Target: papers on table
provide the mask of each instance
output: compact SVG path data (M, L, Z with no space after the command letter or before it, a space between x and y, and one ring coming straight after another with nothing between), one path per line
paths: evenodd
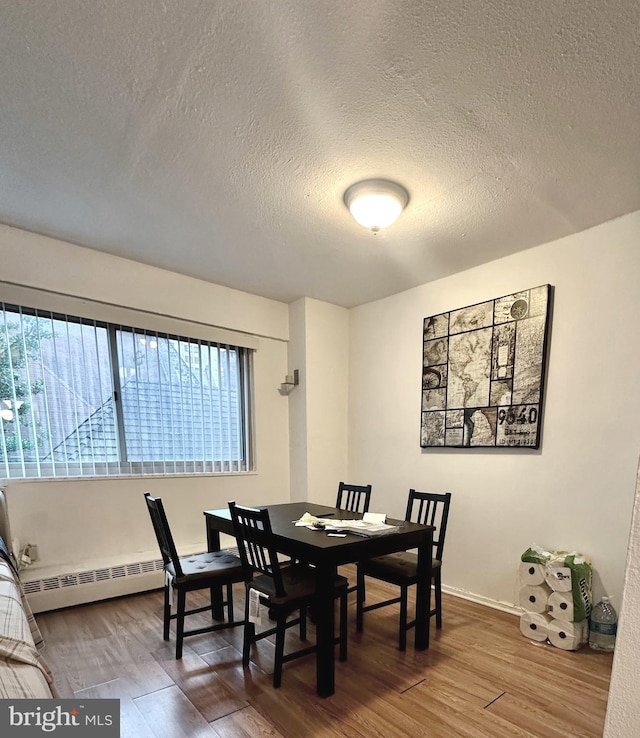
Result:
M345 531L356 535L367 536L377 535L394 532L398 530L398 526L390 525L383 522L376 522L363 519L361 520L338 520L332 521L325 526L325 531ZM387 516L383 516L385 520Z
M314 526L325 523L325 520L312 515L308 512L305 512L298 521L293 521L296 527L306 527L312 529L316 529Z
M367 523L378 524L384 524L386 521L386 513L376 513L366 512L363 516L363 521Z
M334 518L318 517L305 512L300 519L293 522L297 526L303 526L313 530L324 530L327 532L334 532L343 531L354 534L364 536L376 535L393 532L398 530L398 526L386 524L386 514L382 513L365 513L362 519L351 519L347 520Z

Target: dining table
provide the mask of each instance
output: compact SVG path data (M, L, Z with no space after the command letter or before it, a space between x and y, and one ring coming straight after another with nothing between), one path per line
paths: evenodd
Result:
M431 569L434 527L400 520L387 519L387 523L395 527L389 532L365 535L348 532L342 537L330 535L324 530L311 529L294 524L306 513L318 517L335 527L336 521L360 519L363 515L311 502L291 502L253 506L268 509L273 533L274 548L280 553L315 566L317 581L317 603L315 608L317 652L316 657L316 691L323 698L335 693L335 664L334 641L335 623L333 582L338 566L390 553L417 548L417 566L415 648L420 651L429 648L429 631L431 603ZM209 551L220 551L220 533L235 536L229 508L204 510ZM222 611L220 592L214 599L214 616L221 616Z

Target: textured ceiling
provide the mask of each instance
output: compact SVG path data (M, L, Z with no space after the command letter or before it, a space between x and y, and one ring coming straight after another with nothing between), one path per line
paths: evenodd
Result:
M304 295L347 306L360 304L589 227L640 208L640 11L636 0L485 0L473 3L466 0L206 0L2 0L0 7L0 221L104 251L287 302ZM353 222L342 201L343 191L356 180L381 176L401 182L411 194L409 206L395 225L375 236Z

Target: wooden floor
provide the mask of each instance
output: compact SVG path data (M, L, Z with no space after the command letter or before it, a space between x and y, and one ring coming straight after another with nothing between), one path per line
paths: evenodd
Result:
M517 617L445 595L442 631L433 630L430 650L416 653L411 644L404 654L397 650L397 608L390 607L365 614L364 634L355 634L355 594L350 595L349 661L336 664L336 695L324 700L315 694L315 661L312 655L284 665L282 688L272 689L273 645L267 640L255 646L251 666L244 671L241 664L241 628L186 638L183 660L174 660L175 641L162 642L162 593L155 592L37 615L47 646L45 653L62 697L118 697L121 701L122 738L218 736L224 738L240 738L246 736L401 738L427 736L431 738L602 737L612 656L584 648L577 652L565 652L550 645L531 642L520 634ZM373 601L391 590L368 580L368 601ZM241 585L236 589L236 608L240 615L243 593ZM351 579L354 569L345 567Z

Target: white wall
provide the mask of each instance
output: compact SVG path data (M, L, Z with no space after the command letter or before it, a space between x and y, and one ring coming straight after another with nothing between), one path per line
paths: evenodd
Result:
M345 479L348 466L348 434L349 310L316 300L307 299L307 355L305 375L307 386L307 416L308 420L307 453L309 499L315 502L334 506L339 482Z
M289 396L290 475L291 491L291 500L299 502L308 500L307 426L307 390L308 386L306 374L306 298L302 298L289 305L289 323L290 333L289 356L289 375L298 369L300 385L293 390Z
M443 578L446 587L495 603L515 603L517 592L515 572L521 553L533 542L548 548L576 550L591 556L595 570L594 590L597 597L605 591L620 601L640 439L640 384L637 380L640 346L636 339L640 313L636 284L640 270L640 212L583 232L352 310L350 330L350 479L373 484L372 508L402 516L408 489L453 492ZM554 285L555 293L542 443L541 450L424 449L419 447L422 341L422 318L545 283Z
M338 482L345 478L348 466L348 376L349 310L309 298L303 298L290 305L290 373L297 368L300 373L300 385L290 394L291 480L291 500L307 500L330 505L334 505Z
M288 340L288 310L285 304L103 253L0 224L0 280L129 307L253 334L284 340Z
M171 316L259 336L254 362L257 473L207 476L184 476L54 480L10 480L6 486L13 538L39 545L40 563L25 571L26 580L87 569L157 558L159 554L143 497L144 490L163 497L179 551L186 553L204 549L206 537L202 509L224 507L230 498L249 504L289 501L288 399L277 392L287 370L288 306L283 304L8 227L0 226L1 280ZM7 289L0 282L0 301Z

